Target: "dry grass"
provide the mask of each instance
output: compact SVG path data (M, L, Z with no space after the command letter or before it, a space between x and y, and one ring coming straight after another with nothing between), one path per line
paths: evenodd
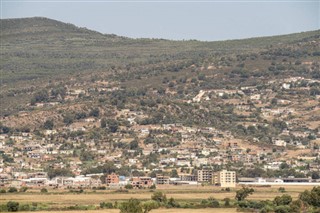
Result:
M152 210L151 213L178 213L176 212L183 213L210 213L214 212L219 213L235 213L237 212L236 209L232 208L228 209L216 209L209 208L205 209L160 209ZM95 210L81 211L77 211L75 212L94 213L119 213L119 210L115 209L106 209L104 210ZM50 213L73 213L76 211L50 211ZM48 211L37 211L37 213L48 213ZM30 213L28 212L19 212L22 213Z
M11 200L17 201L23 203L33 202L42 203L46 203L57 206L65 206L78 204L79 205L93 205L98 204L101 202L109 202L116 201L127 200L131 198L135 198L141 200L147 200L151 198L152 193L143 193L141 194L62 194L64 195L58 194L50 194L46 195L36 194L8 194L0 198L0 203L5 203ZM167 197L172 197L179 200L197 200L206 199L214 194L208 193L178 194L171 194L167 193ZM218 199L226 197L222 195L220 196L216 196ZM228 197L232 197L231 193Z
M152 192L145 190L139 190L128 193L111 193L111 191L105 191L102 193L74 194L60 194L54 193L50 194L28 193L11 194L9 193L5 194L0 197L0 203L5 203L11 200L17 201L21 203L28 203L32 202L43 203L58 207L74 205L97 205L101 202L110 202L126 200L133 198L144 200L148 200L151 198ZM166 188L161 188L158 190L164 191L168 198L172 197L179 201L198 201L212 197L221 200L225 198L229 198L233 199L235 196L235 189L231 192L221 191L221 188L209 186L201 187L192 186L194 187L170 186ZM275 197L281 195L278 191L279 186L275 186L273 187L255 187L255 192L249 196L249 199L254 200L271 200ZM300 193L307 189L311 190L312 186L285 186L286 193L291 195L295 200Z

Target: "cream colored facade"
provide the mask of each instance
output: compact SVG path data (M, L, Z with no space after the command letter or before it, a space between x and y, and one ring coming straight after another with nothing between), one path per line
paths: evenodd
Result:
M222 170L222 171L214 173L213 177L212 178L212 184L216 185L220 185L222 187L236 187L236 173L237 172L233 171Z
M213 171L209 170L198 170L197 175L197 180L200 182L209 182L213 179L212 178Z

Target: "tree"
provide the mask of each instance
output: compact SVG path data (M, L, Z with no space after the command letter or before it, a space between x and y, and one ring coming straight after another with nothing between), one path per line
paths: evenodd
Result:
M47 91L46 90L42 90L37 92L36 92L32 98L31 101L31 105L33 105L38 102L44 102L48 101L49 97L49 95Z
M291 202L290 207L290 213L296 213L305 212L305 210L306 206L304 205L303 201L299 200L294 200L296 201Z
M10 128L4 125L0 122L0 133L4 133L5 134L10 132Z
M105 118L102 118L100 122L101 129L102 128L106 128L107 123Z
M20 188L20 192L26 192L28 189L28 187L24 186Z
M225 201L224 206L226 207L230 207L231 206L230 203L230 198L224 198L226 199L222 199Z
M285 162L284 162L280 164L280 169L282 169L282 170L290 168L290 166Z
M178 173L176 169L172 169L174 170L171 170L170 177L174 178L179 177Z
M43 126L45 129L52 130L54 126L54 124L53 120L46 120Z
M314 171L314 173L313 171L311 175L312 179L319 179L320 177L319 173Z
M277 206L285 205L289 205L292 201L292 197L289 195L287 194L283 194L285 195L275 197L273 202L275 202L273 203Z
M68 114L64 115L63 122L67 125L68 125L72 124L74 120L74 116L70 113L66 113Z
M66 88L61 86L62 87L53 88L51 91L51 95L55 97L56 98L60 97L59 96L63 99L64 99L67 93L67 92Z
M178 204L180 203L178 203L174 200L175 199L171 197L168 201L167 203L167 207L172 208L181 206Z
M131 141L129 145L129 148L132 150L137 150L139 147L138 141L136 139L132 141Z
M48 175L50 179L57 176L73 176L73 174L69 169L63 168L58 168L56 169L49 169L47 170L48 174Z
M290 207L288 206L277 206L274 211L276 213L289 213L290 211Z
M89 114L89 116L98 117L99 117L100 112L99 108L95 108L91 110Z
M18 192L17 188L13 187L10 187L8 191L9 193L13 193Z
M118 122L116 120L112 119L108 119L107 122L108 127L111 132L114 133L118 130Z
M247 197L254 192L254 189L246 187L243 187L243 188L236 191L236 194L235 198L237 201L241 201L245 200L246 196Z
M19 209L19 203L14 201L9 201L7 204L7 208L8 212L17 212Z
M142 204L142 206L144 210L143 212L146 213L152 210L152 209L156 209L160 207L158 206L160 206L158 202L151 200L147 201Z
M220 206L219 202L217 201L219 200L214 199L216 198L210 197L208 199L208 203L209 207L211 207L216 208Z
M274 97L271 101L272 106L273 105L276 105L278 102L279 101L275 98Z
M320 186L316 187L314 187L311 191L307 190L306 190L302 193L299 195L299 199L303 201L303 202L316 207L320 207Z
M122 203L120 207L120 213L143 213L143 209L139 200L131 198L129 201L125 202Z
M131 184L127 184L126 186L125 184L125 189L133 189L133 186Z
M151 197L151 199L160 203L166 203L167 201L166 195L162 192L160 191L156 191L156 193L155 191Z
M278 190L279 192L284 193L286 191L284 187L279 187Z
M92 152L82 149L84 150L81 150L80 156L80 160L83 161L93 161L95 157L95 156Z

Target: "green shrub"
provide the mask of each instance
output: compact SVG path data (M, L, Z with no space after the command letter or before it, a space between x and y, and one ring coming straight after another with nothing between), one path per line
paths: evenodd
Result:
M284 187L279 187L278 191L282 193L284 193L286 191Z
M261 212L259 213L267 213L275 211L274 210L272 206L267 205L259 211Z
M4 189L0 189L0 193L6 193L6 190Z
M235 197L237 201L241 201L245 200L248 196L254 192L254 189L253 188L243 187L243 188L236 191L236 195Z
M146 213L154 209L156 209L160 207L160 204L158 202L151 200L145 202L142 204L143 210L144 208L144 213Z
M280 205L282 206L278 206L276 207L274 212L277 213L289 213L290 211L290 207L286 205Z
M1 204L0 207L0 212L7 212L8 211L7 206L6 204Z
M131 198L129 201L125 202L123 202L120 206L120 213L142 213L143 211L143 209L139 200Z
M155 191L151 197L151 199L160 203L166 203L167 199L165 194L164 193L160 191L156 191L156 193Z
M45 188L42 188L40 192L43 193L47 193L49 191Z
M128 184L123 188L128 189L133 189L133 186L130 184Z
M238 201L237 203L240 208L248 208L248 202L246 201Z
M225 201L224 206L226 207L230 207L231 206L230 203L230 198L225 198L224 201Z
M176 208L180 207L180 204L174 200L175 199L171 197L168 201L166 207L171 208L177 207Z
M26 186L20 188L20 192L26 192L28 189L28 187L24 187Z
M30 207L29 204L23 204L19 206L19 211L30 211Z
M101 203L100 204L100 208L105 208L110 209L115 208L112 203L108 202L107 203L103 202Z
M302 193L300 193L299 198L299 199L303 201L303 202L315 207L320 207L320 186L316 187L314 187L311 191L307 190L306 190Z
M19 209L19 203L14 201L9 201L7 204L7 210L10 212L17 212Z
M156 189L156 185L154 184L149 188L152 189Z
M218 199L217 201L215 198L211 197L209 198L208 199L207 207L211 207L216 208L220 206L219 201L218 203Z
M292 197L290 195L286 194L283 194L285 195L275 197L274 200L274 204L278 206L287 205L289 205L292 201Z

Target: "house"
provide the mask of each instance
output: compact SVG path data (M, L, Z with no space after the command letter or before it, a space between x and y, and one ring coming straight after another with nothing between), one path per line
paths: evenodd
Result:
M132 177L131 182L131 186L132 184L133 188L148 188L152 186L153 185L153 181L152 181L151 177Z
M8 174L7 174L3 173L5 174L0 174L0 186L4 186L4 185L9 183L9 181L13 178Z
M197 176L196 175L188 174L180 174L179 176L181 181L197 181Z
M40 187L45 186L48 180L47 178L30 178L28 179L22 179L21 182L22 180L22 184L23 186L34 187Z
M165 184L169 184L170 182L170 177L168 176L161 175L157 175L156 178L156 184L162 185Z
M28 173L27 176L29 178L47 178L48 177L47 172L36 172L34 173Z
M282 88L286 89L290 89L291 85L288 83L283 83L282 86Z
M198 158L193 161L193 165L199 167L202 165L207 165L208 163L208 158Z
M191 165L189 159L186 157L184 157L180 156L182 157L177 157L176 164L178 166L186 166L190 167Z
M279 146L286 147L287 143L283 140L277 139L274 141L274 145Z
M117 174L113 173L109 175L107 175L106 179L106 183L108 186L113 185L119 184L119 176Z

